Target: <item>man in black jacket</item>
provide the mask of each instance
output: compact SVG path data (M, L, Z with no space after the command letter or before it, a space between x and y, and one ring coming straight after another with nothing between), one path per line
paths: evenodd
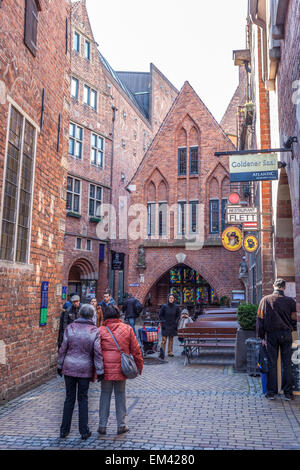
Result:
M72 305L68 308L67 309L62 311L60 316L60 320L58 338L58 349L59 349L63 341L64 332L67 326L79 317L79 312L81 305L80 301L80 297L77 295L73 295L71 299L72 303Z
M294 299L283 294L287 283L282 279L278 279L273 283L274 290L273 294L263 297L259 305L257 313L257 334L262 340L262 342L267 348L269 362L266 398L273 400L278 391L277 386L277 368L278 350L280 345L282 364L282 387L285 399L289 400L293 399L291 359L292 351L292 331L297 329L297 322L296 303Z
M165 351L167 340L168 338L168 356L173 357L173 337L177 336L177 332L178 324L180 317L180 310L179 306L175 302L175 298L173 294L169 294L167 303L161 306L159 317L162 322L162 340L160 353L160 357L163 359L165 355Z
M122 308L122 312L125 313L125 320L128 320L130 325L133 329L134 332L136 336L135 323L137 318L141 312L143 308L140 302L134 297L129 293L127 298L124 302Z

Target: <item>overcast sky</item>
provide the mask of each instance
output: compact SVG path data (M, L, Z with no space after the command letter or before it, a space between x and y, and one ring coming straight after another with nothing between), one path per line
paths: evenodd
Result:
M87 7L95 39L98 43L100 51L116 71L149 71L149 65L152 61L176 88L180 89L187 79L218 121L220 121L238 84L238 71L232 61L232 50L245 48L245 30L247 11L247 0L105 0L86 0Z

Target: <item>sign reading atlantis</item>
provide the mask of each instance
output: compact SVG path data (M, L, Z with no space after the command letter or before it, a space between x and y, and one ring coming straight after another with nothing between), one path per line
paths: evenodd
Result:
M278 180L278 158L276 153L257 153L259 154L230 155L229 161L230 169L230 182L260 181L267 180Z

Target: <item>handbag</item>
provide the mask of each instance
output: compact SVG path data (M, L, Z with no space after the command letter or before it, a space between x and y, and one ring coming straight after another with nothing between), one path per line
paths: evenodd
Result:
M108 331L113 339L121 355L121 368L122 372L128 379L132 379L136 378L139 374L135 361L132 355L122 352L114 336L108 327L106 327Z

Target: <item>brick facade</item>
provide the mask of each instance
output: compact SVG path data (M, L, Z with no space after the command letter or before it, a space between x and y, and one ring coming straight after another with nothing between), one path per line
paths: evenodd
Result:
M71 112L70 121L83 128L83 145L82 158L78 159L69 155L69 176L81 180L81 201L80 218L67 216L65 246L64 283L74 291L72 281L76 280L80 283L86 279L97 279L97 296L99 300L110 283L114 295L118 297L119 273L110 273L111 250L125 254L124 281L119 297L121 301L123 291L127 291L128 254L128 242L122 234L127 227L126 210L129 196L126 185L132 177L165 116L176 97L178 92L162 73L151 63L150 72L142 74L150 84L145 91L149 91L149 115L144 114L134 94L122 80L122 73L115 72L99 51L94 39L89 20L85 2L80 0L72 5L72 38L75 31L80 37L79 52L72 50L72 70L71 75L79 80L79 99L71 99ZM116 230L116 238L99 240L96 232L97 224L91 221L88 212L89 187L90 183L102 187L103 204L112 204L115 209L117 217ZM105 141L104 170L90 164L91 140L92 132L101 135ZM97 92L98 102L96 111L83 103L83 90L85 83ZM105 244L105 260L98 263L100 242ZM84 44L86 40L91 44L89 61L84 56ZM75 250L77 237L82 238L82 250ZM92 249L89 254L86 249L87 239L92 240ZM124 216L125 223L119 228L119 221Z
M204 219L198 219L198 233L204 233L204 245L202 249L191 250L187 248L183 239L179 238L176 232L175 216L170 216L170 235L165 239L159 236L156 230L156 237L142 237L136 240L129 238L129 289L140 301L144 303L150 290L153 295L154 302L158 304L165 302L168 291L168 286L163 287L161 282L154 293L152 288L172 268L179 265L184 265L198 272L212 287L219 298L224 295L231 297L233 290L243 290L242 285L238 279L241 252L230 253L221 246L221 211L219 211L219 232L213 235L209 233L209 200L213 198L220 201L228 196L230 191L227 157L216 158L213 153L218 150L234 150L234 146L187 81L183 87L128 187L131 188L130 206L141 203L146 211L147 203L152 202L158 203L164 201L170 206L174 205L177 212L177 201L196 201L204 206ZM178 149L181 147L187 148L187 156L191 147L198 147L199 165L197 174L191 174L187 163L187 175L178 176ZM144 246L146 268L137 268L140 244ZM129 224L135 224L135 216L129 218ZM144 230L147 230L147 222L144 218Z
M4 186L5 178L15 184L9 171L14 171L7 157L8 151L19 155L19 150L9 143L14 135L8 136L9 116L16 110L24 126L28 123L33 126L36 145L33 170L32 207L29 211L30 229L28 263L1 259L0 280L0 340L1 350L0 373L1 379L0 400L9 399L39 382L55 370L57 356L56 352L58 317L62 294L62 263L65 209L64 188L66 173L66 156L67 143L66 134L68 130L70 52L66 28L70 24L69 1L59 0L42 0L38 2L37 48L34 55L24 43L25 1L1 2L0 14L0 188L2 199L2 234L4 234L3 210ZM47 322L46 326L40 326L41 286L42 281L49 282ZM20 157L25 165L30 143L27 139ZM41 103L44 89L44 111ZM25 178L29 169L28 165L23 173ZM25 182L21 179L22 189ZM15 138L14 145L19 146Z

